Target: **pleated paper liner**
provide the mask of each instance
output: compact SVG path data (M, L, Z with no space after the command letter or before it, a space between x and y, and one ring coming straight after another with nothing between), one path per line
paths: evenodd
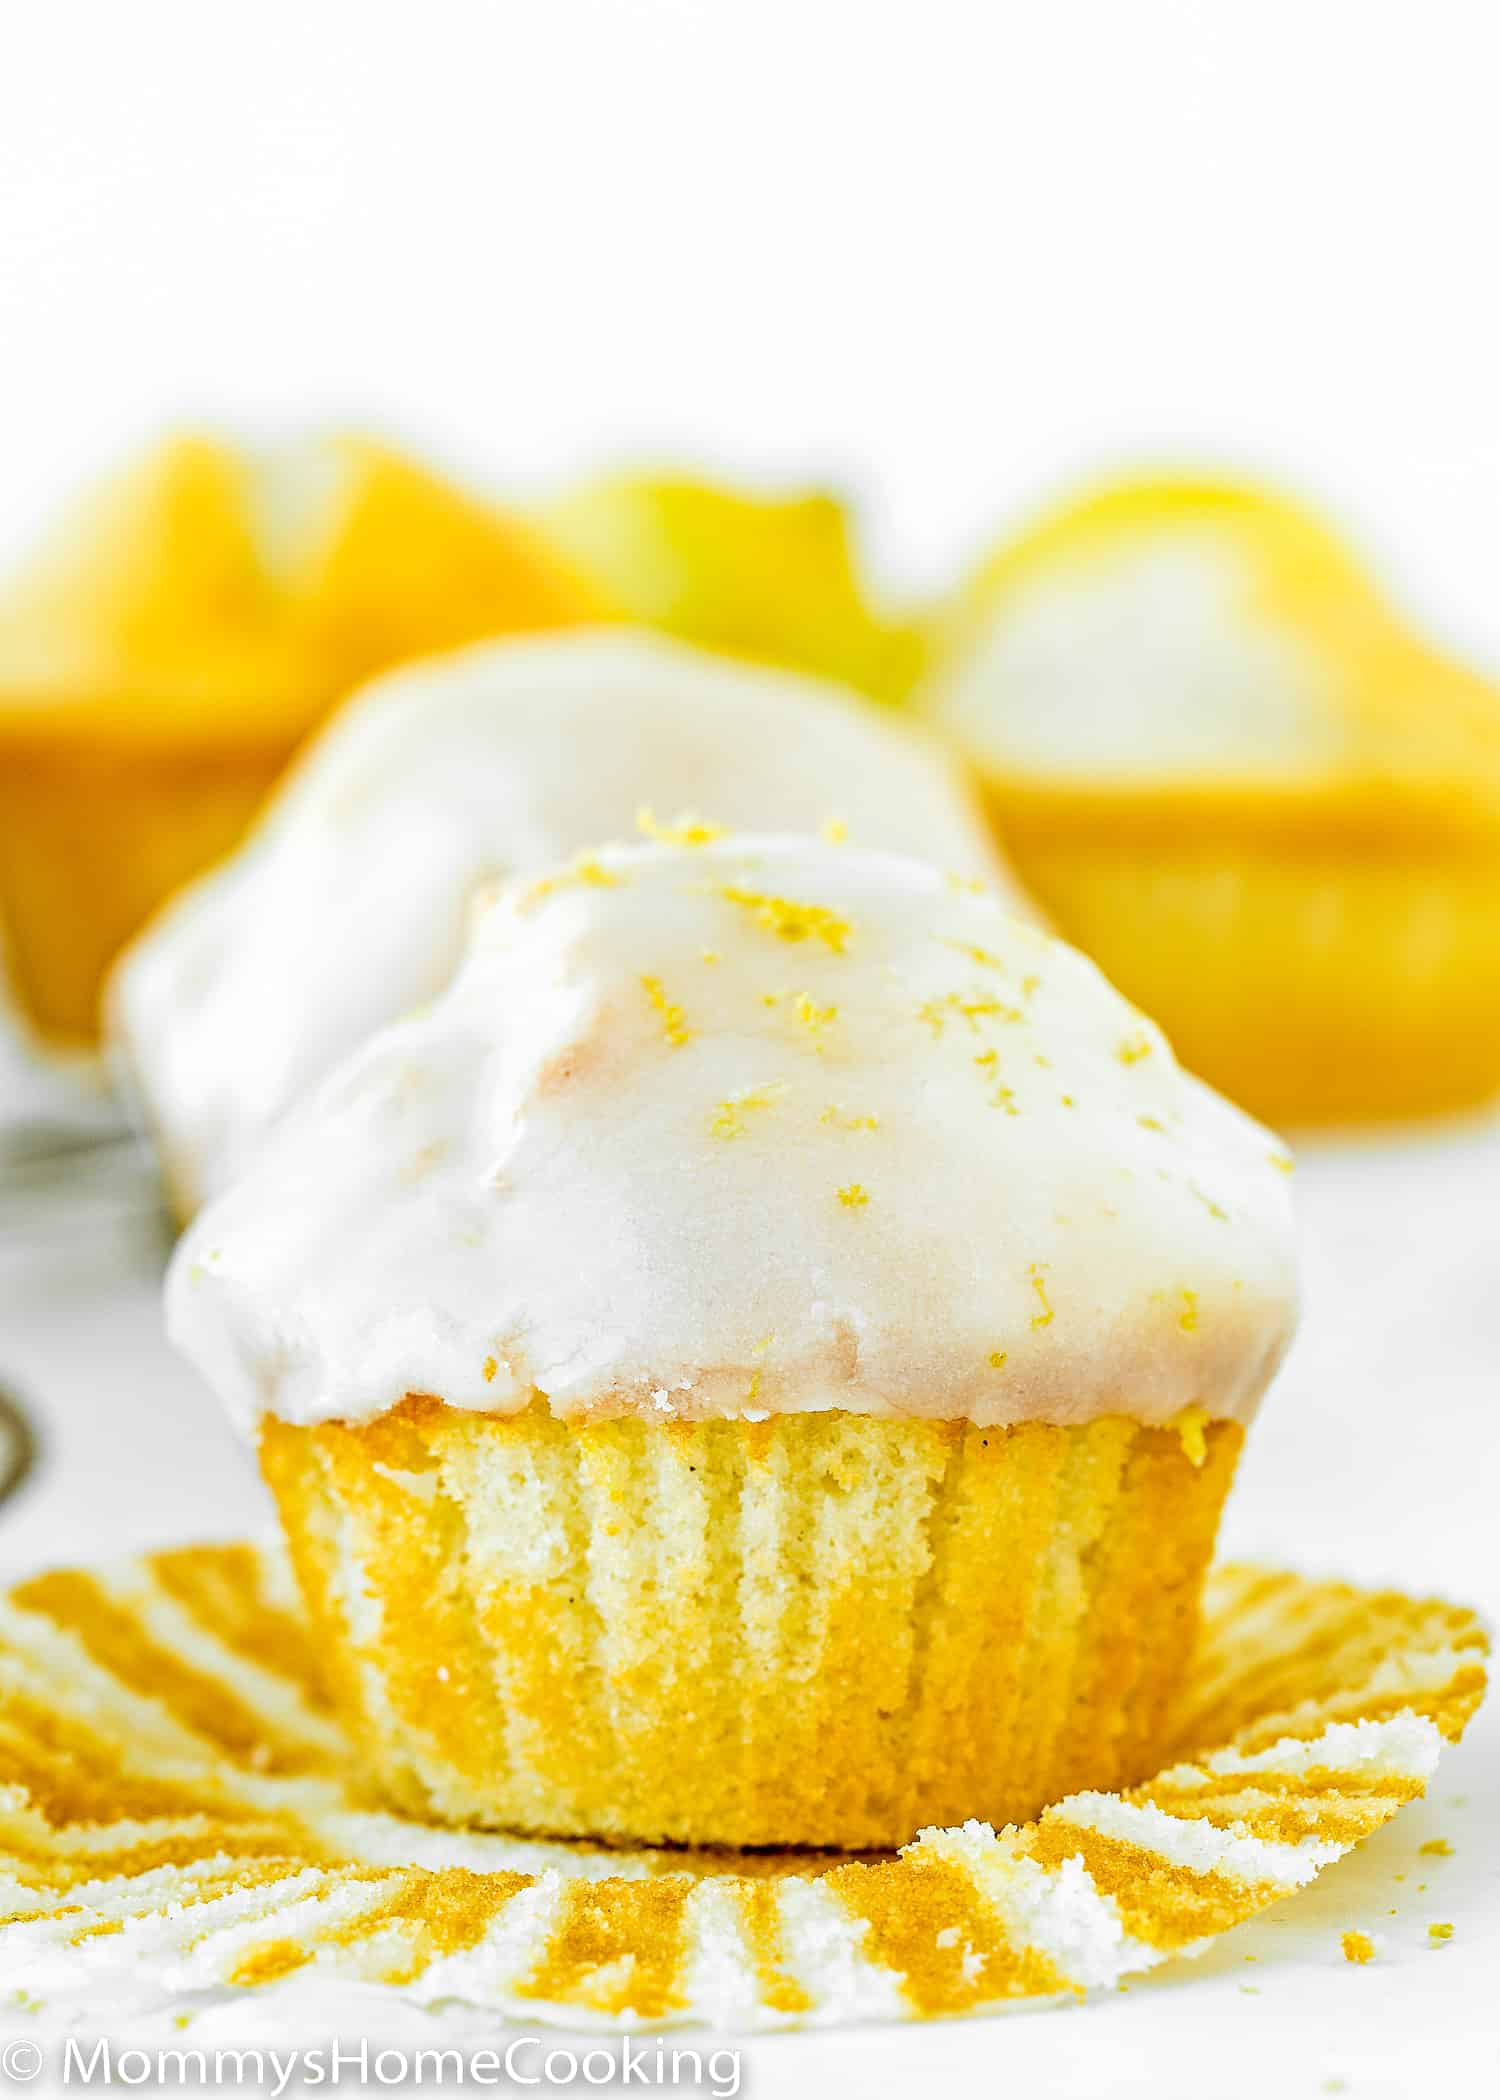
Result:
M1127 1793L1072 1795L1025 1828L925 1831L893 1859L611 1851L433 1829L383 1812L323 1698L309 1641L280 1555L245 1545L180 1550L95 1570L56 1571L20 1584L0 1604L0 1978L32 1998L79 1998L127 1977L168 1994L269 1986L294 1977L375 1984L423 2005L454 1998L533 2022L764 2027L952 2015L1104 1987L1196 1949L1309 1881L1423 1792L1445 1742L1456 1741L1484 1694L1486 1637L1475 1615L1459 1607L1248 1567L1223 1567L1210 1579L1204 1632L1168 1768Z

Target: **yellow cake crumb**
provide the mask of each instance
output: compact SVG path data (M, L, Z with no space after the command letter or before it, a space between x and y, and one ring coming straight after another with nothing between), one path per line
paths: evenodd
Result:
M1142 1033L1122 1040L1117 1047L1116 1055L1121 1063L1128 1066L1135 1064L1151 1054L1152 1044L1148 1036Z
M1440 1836L1423 1843L1419 1848L1420 1855L1445 1857L1453 1855L1453 1848L1450 1842Z
M643 835L657 842L687 848L695 848L705 846L725 836L725 827L702 819L690 811L681 812L672 822L659 821L649 806L642 804L636 812L636 827Z
M844 951L852 932L851 924L827 907L751 890L732 884L722 886L721 893L725 899L748 912L756 923L777 937L790 942L797 942L811 938L820 940L837 954Z
M639 980L652 1006L661 1017L665 1036L674 1048L683 1046L691 1039L691 1030L686 1026L682 1007L669 1001L659 977L644 974Z
M497 1374L498 1366L497 1359L492 1355L485 1358L482 1368L483 1376L486 1382L492 1382Z
M821 834L824 842L833 845L846 843L849 837L849 828L847 822L840 816L830 816L821 826Z
M865 1207L869 1201L868 1190L861 1184L856 1182L840 1187L837 1192L839 1202L844 1207L854 1209Z
M1446 1942L1453 1936L1454 1928L1452 1922L1435 1922L1428 1925L1428 1936L1434 1942Z
M1195 1333L1199 1324L1198 1293L1191 1289L1184 1288L1181 1293L1182 1304L1178 1319L1179 1329L1185 1333Z
M998 1370L1003 1368L1008 1359L1008 1352L1001 1350L995 1350L990 1353L988 1360L990 1368Z
M1367 1934L1359 1931L1348 1931L1342 1935L1341 1946L1345 1959L1351 1963L1364 1964L1374 1959L1377 1950L1373 1941Z
M711 965L718 964L722 959L720 951L712 949L703 949L700 959L706 964Z

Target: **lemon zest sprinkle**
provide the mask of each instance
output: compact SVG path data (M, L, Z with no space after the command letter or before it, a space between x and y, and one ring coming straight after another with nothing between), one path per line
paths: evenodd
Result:
M1041 1310L1032 1316L1030 1324L1034 1330L1045 1328L1052 1323L1055 1313L1048 1294L1045 1281L1046 1264L1032 1263L1028 1270L1028 1275Z
M973 1062L996 1082L994 1090L989 1097L989 1105L1002 1108L1009 1114L1016 1115L1020 1113L1015 1104L1014 1090L1007 1084L1000 1083L998 1079L999 1051L992 1047L975 1055Z
M795 1012L798 1020L807 1030L815 1045L822 1049L821 1032L838 1018L838 1007L834 1004L819 1006L806 992L798 994L795 1004Z
M666 1039L675 1048L684 1046L690 1039L692 1031L686 1025L682 1007L669 1001L660 978L653 975L642 975L639 981L650 1003L661 1018Z
M990 1367L997 1370L1003 1368L1008 1359L1008 1352L1001 1350L996 1350L989 1353L988 1362Z
M822 1112L820 1119L821 1124L836 1126L851 1131L872 1131L878 1128L880 1120L877 1114L848 1114L837 1104L829 1104Z
M835 953L843 953L852 932L850 923L825 906L810 904L733 885L724 885L721 890L723 897L751 914L755 923L779 938L792 942L811 938L821 940Z
M837 1192L839 1202L844 1208L855 1209L865 1207L869 1201L868 1191L861 1183L852 1183L839 1188Z
M1196 1291L1185 1288L1181 1291L1182 1307L1178 1320L1179 1329L1186 1334L1198 1331L1199 1321L1198 1296Z
M979 1020L988 1017L996 1017L1008 1022L1023 1020L1020 1010L987 995L967 996L957 993L950 993L923 1001L916 1009L917 1018L930 1027L936 1039L943 1034L948 1014L953 1013L967 1021L971 1029L976 1029Z
M1192 1193L1204 1206L1211 1216L1221 1221L1227 1221L1229 1213L1194 1182L1189 1182L1189 1187Z
M710 1121L711 1135L728 1140L744 1136L748 1127L745 1118L748 1113L769 1110L788 1090L786 1083L769 1083L731 1095L719 1103Z
M1366 1934L1359 1931L1348 1931L1343 1934L1340 1943L1345 1959L1353 1963L1362 1964L1370 1962L1376 1954L1375 1942Z
M833 845L846 843L849 837L849 828L846 820L840 815L832 815L823 822L821 833L824 842Z
M1153 1046L1149 1037L1142 1032L1121 1041L1117 1048L1116 1055L1121 1063L1128 1066L1137 1063L1151 1054Z
M943 945L955 950L981 966L1003 971L1006 966L999 956L978 945L943 936Z
M521 910L528 910L559 890L575 884L594 887L620 887L625 879L606 867L594 854L584 854L576 857L567 867L555 874L539 878L528 887L521 900Z
M725 835L725 827L699 818L695 812L683 811L670 823L658 820L649 805L642 804L636 812L636 827L643 835L657 842L687 848L698 848L712 843Z
M498 1370L497 1359L492 1355L485 1358L482 1369L484 1378L487 1383L493 1382Z
M1167 1426L1175 1430L1179 1437L1184 1453L1195 1468L1201 1468L1207 1457L1206 1427L1211 1419L1208 1410L1197 1402L1182 1408L1172 1417Z

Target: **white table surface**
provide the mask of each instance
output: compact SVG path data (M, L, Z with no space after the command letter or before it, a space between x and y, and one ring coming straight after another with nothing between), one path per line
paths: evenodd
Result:
M1236 2100L1240 2094L1393 2096L1500 2092L1500 1700L1444 1761L1428 1799L1301 1894L1221 1940L1211 1952L1080 2007L1017 2012L957 2023L757 2038L743 2043L745 2090L762 2095L934 2091L1178 2100ZM1305 1240L1306 1311L1302 1336L1252 1435L1225 1524L1224 1551L1454 1597L1500 1617L1500 1121L1302 1148L1298 1182ZM0 1576L187 1539L225 1537L266 1525L270 1512L249 1463L198 1381L165 1347L158 1309L160 1245L109 1202L18 1208L0 1199L0 1379L26 1401L42 1435L42 1459L29 1485L0 1510ZM381 2008L359 1991L300 2004L311 2031L476 2046L494 2041L496 2021L458 2008L439 2016ZM229 2002L196 2018L191 2039L201 2047L243 2031L242 2011ZM29 2034L56 2048L43 2017L8 2010L0 1973L0 2035ZM1377 1961L1360 1968L1342 1958L1339 1935L1356 1926L1383 1941ZM1453 1857L1420 1857L1419 1845L1437 1835L1452 1842ZM1432 1921L1452 1922L1450 1942L1429 1943Z

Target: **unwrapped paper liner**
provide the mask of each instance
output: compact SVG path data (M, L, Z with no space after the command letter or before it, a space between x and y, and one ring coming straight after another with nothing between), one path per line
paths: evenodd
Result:
M0 1604L0 1977L32 1998L102 1988L123 1973L168 1994L259 1988L293 1977L373 1984L423 2006L456 1999L535 2024L757 2028L955 2015L1103 1987L1187 1953L1296 1890L1423 1793L1445 1741L1456 1741L1484 1694L1485 1631L1467 1609L1246 1566L1219 1568L1208 1585L1204 1631L1166 1769L1126 1793L1072 1795L1023 1828L927 1830L893 1859L607 1850L417 1825L383 1811L321 1692L314 1654L280 1553L236 1545L175 1550L97 1570L56 1571L19 1584Z

